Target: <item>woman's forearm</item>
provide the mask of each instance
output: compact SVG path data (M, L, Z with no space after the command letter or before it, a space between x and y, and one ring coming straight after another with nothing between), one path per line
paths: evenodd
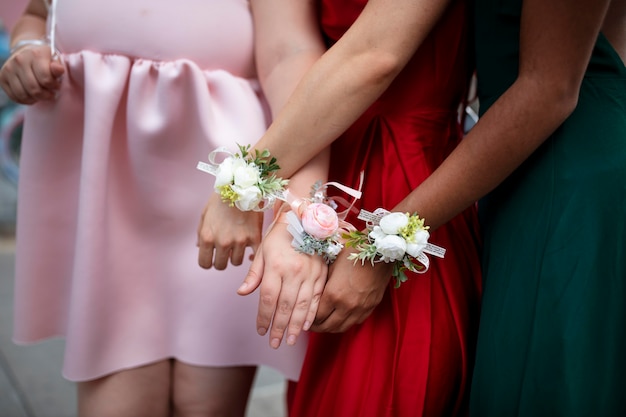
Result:
M19 42L24 40L43 39L46 35L46 26L47 10L45 4L40 0L31 0L24 13L17 21L11 33L11 45L12 47Z
M523 28L521 34L520 69L518 78L512 85L490 108L446 160L395 209L403 211L418 212L431 227L435 228L444 223L495 188L530 156L566 119L576 107L581 84L596 40L606 13L608 0L581 0L574 6L566 0L553 0L547 12L543 0L525 0L522 15Z
M448 4L447 0L430 1L424 0L371 0L359 17L342 38L316 62L303 78L266 133L255 146L260 149L269 149L279 160L281 167L279 174L284 177L289 177L321 150L328 146L350 126L387 88L428 34Z

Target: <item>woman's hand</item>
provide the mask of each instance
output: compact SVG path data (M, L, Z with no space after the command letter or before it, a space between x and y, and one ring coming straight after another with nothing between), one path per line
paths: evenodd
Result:
M263 213L252 211L244 212L223 202L218 194L214 193L209 200L204 208L198 230L198 238L197 245L199 249L198 262L200 266L207 269L214 267L218 270L222 270L227 267L229 259L232 265L241 265L245 254L246 247L250 246L255 254L261 242L263 222Z
M328 280L320 299L316 317L311 330L318 332L344 332L352 326L363 322L380 302L389 284L392 273L392 263L377 262L373 267L368 261L363 265L347 259L349 249L344 249L331 266Z
M286 333L287 345L294 345L302 330L308 330L315 317L320 297L326 282L328 268L321 256L304 254L296 251L291 245L292 237L283 223L277 223L265 238L248 274L238 292L242 295L248 295L260 286L259 305L257 320L257 330L260 335L266 335L269 329L270 346L278 349Z
M64 72L64 68L60 61L52 59L50 48L44 45L27 45L17 50L6 62L0 70L0 85L10 99L21 104L32 104L41 100L50 100L54 98L61 84L60 79Z

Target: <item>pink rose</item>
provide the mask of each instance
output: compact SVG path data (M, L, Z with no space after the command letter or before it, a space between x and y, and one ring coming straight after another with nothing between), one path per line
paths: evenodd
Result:
M317 239L325 239L334 235L337 231L339 223L337 213L332 208L325 204L319 203L312 203L307 206L302 216L302 225L306 233Z

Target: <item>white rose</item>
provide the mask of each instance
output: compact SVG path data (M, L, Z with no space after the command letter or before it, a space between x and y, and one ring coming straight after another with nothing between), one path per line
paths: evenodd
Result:
M242 188L247 188L257 184L260 178L260 174L258 169L256 166L247 164L242 161L244 163L240 165L236 163L234 169L234 184Z
M399 234L400 229L408 225L409 219L407 215L403 213L399 212L394 212L386 215L380 220L379 225L385 234L394 235Z
M428 231L424 230L417 230L412 237L410 242L407 245L406 251L409 255L413 257L417 257L423 250L426 246L428 242L430 236Z
M402 237L395 235L389 235L375 240L374 244L378 253L382 255L384 262L392 261L396 261L402 259L406 251L406 241Z
M233 169L234 157L227 157L223 162L219 164L216 170L215 188L225 185L232 184L234 178Z
M235 203L236 207L243 211L249 211L255 209L259 204L262 200L262 195L258 187L254 186L243 188L236 185L232 187L234 192L236 192L239 197Z
M378 226L374 226L372 230L369 233L369 237L373 240L381 239L388 235L382 231L382 229Z

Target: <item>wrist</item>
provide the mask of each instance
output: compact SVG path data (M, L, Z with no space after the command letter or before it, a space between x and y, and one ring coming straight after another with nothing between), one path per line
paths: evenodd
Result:
M288 212L285 212L283 211L275 217L275 223L284 224L289 224L288 218L287 215Z
M14 44L12 46L10 50L10 56L12 56L19 51L27 47L49 46L50 42L45 39L24 39L18 41Z

